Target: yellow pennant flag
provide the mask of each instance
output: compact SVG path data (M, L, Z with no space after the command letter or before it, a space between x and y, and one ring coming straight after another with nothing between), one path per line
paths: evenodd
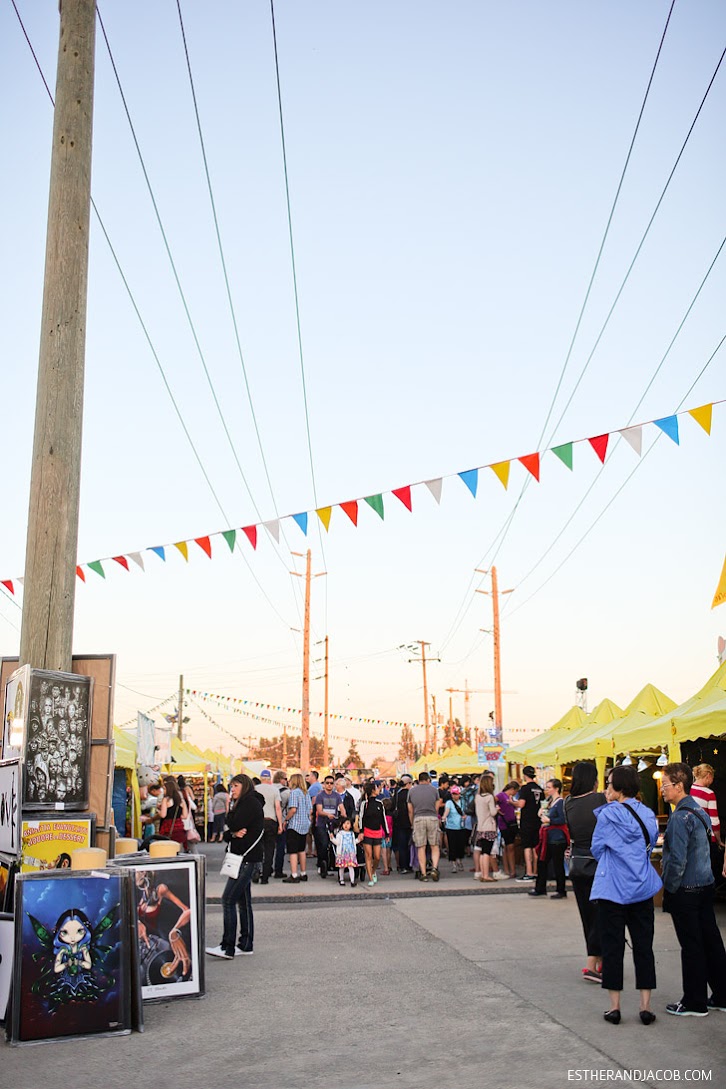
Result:
M712 421L712 404L707 404L687 411L710 436Z
M175 543L174 547L178 549L186 561L188 562L188 545L186 541L180 541L182 542Z
M328 531L331 518L332 508L330 505L329 506L315 510L327 532Z
M717 606L726 602L726 558L725 558L723 567L711 608L713 609Z
M503 485L506 491L508 487L510 468L510 461L500 462L489 466Z

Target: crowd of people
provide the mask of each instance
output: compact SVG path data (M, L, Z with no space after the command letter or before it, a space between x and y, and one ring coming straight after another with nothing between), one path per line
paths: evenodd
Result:
M650 1005L656 979L653 945L656 894L663 888L663 909L670 913L681 950L683 996L665 1009L676 1016L705 1016L712 1011L726 1012L726 953L714 912L715 859L726 878L717 808L712 790L713 768L672 762L662 770L662 797L671 810L663 838L661 877L650 860L660 834L654 811L638 800L641 779L633 766L617 765L608 772L605 792L598 791L596 765L583 761L574 766L569 794L563 799L561 781L554 777L539 785L534 767L523 768L523 784L513 780L497 792L493 774L454 777L429 771L395 780L368 779L355 785L350 775L293 774L262 772L259 779L239 774L214 794L218 807L211 812L212 838L223 837L240 868L229 878L222 897L224 925L220 945L206 952L227 959L253 952L252 882L267 884L272 876L292 885L308 881L307 864L314 844L319 879L336 872L340 886L377 885L378 875L411 874L419 881L440 881L442 851L452 872L464 870L468 860L474 879L483 883L509 879L532 884L529 897L546 897L550 870L555 883L552 900L567 899L567 872L581 919L587 959L581 978L607 990L610 1004L603 1017L611 1024L620 1024L626 929L630 935L641 1023L651 1025L657 1018ZM517 879L515 842L520 837L525 871Z

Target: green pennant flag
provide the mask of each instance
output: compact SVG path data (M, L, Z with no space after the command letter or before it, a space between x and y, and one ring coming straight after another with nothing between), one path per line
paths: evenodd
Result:
M101 561L91 561L85 565L105 579L105 573L103 569Z
M564 444L551 448L552 452L559 458L568 469L573 470L573 442L569 442Z
M365 502L379 515L382 520L384 519L384 511L382 494L380 494L365 497Z
M236 532L237 531L233 530L222 531L222 535L229 547L230 551L234 551L235 544L236 540Z

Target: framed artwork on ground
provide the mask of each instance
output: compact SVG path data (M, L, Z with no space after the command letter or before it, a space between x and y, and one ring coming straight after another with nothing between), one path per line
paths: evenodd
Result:
M18 860L8 856L0 855L0 912L13 912L14 888L14 884L15 876L18 870Z
M70 869L72 852L76 849L95 845L95 813L86 813L36 819L26 814L21 821L21 835L20 868L23 873L59 869Z
M0 762L0 852L13 856L18 855L20 850L20 791L21 781L20 764L18 760Z
M92 701L92 679L75 674L33 669L30 673L28 705L23 743L23 772L22 805L25 810L82 810L88 808Z
M128 875L119 869L114 871L53 871L37 874L21 874L17 878L12 998L8 1021L10 1042L21 1043L96 1035L121 1034L131 1032L133 990L137 983L132 976L132 892Z
M26 666L14 670L7 681L4 692L4 705L2 743L0 756L1 760L10 760L19 758L22 753L22 744L25 732L25 725L28 707L28 699L30 667Z
M199 997L205 993L204 964L204 894L205 856L180 855L172 858L155 858L121 855L110 866L132 870L138 930L138 963L143 1001L188 997Z
M12 977L14 938L14 917L12 913L0 912L0 1022L4 1022L6 1017Z

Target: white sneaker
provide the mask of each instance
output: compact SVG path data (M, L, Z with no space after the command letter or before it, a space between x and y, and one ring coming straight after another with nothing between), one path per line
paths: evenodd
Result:
M208 955L224 959L233 959L233 955L228 954L220 944L219 946L211 948L206 948L205 952Z
M240 956L249 955L253 955L253 950L245 951L240 949L236 946L234 955L235 957Z

